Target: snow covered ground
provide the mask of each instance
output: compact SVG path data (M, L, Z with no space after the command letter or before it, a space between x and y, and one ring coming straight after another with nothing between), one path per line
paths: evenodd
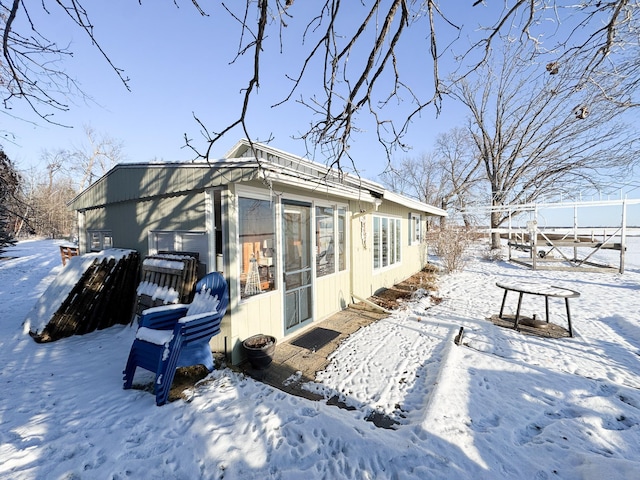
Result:
M167 478L258 479L422 479L426 478L493 479L571 479L636 478L640 465L640 238L630 239L626 274L535 272L511 265L472 259L465 271L439 279L441 303L433 306L427 298L415 300L388 317L355 333L333 354L331 363L308 388L328 396L338 395L356 410L347 410L288 395L226 369L215 371L190 394L190 401L178 401L158 408L152 394L137 390L122 390L122 372L135 331L126 325L45 344L36 344L24 331L23 321L62 267L56 241L23 241L4 254L13 258L0 262L0 478L23 479ZM581 291L581 298L571 300L575 337L554 340L532 337L495 326L485 319L498 312L503 292L494 282L526 280L541 280ZM382 429L363 419L375 409L399 422L394 430ZM565 325L562 302L551 302L551 319ZM524 308L542 315L545 307L526 297ZM464 325L463 345L457 347L452 340Z

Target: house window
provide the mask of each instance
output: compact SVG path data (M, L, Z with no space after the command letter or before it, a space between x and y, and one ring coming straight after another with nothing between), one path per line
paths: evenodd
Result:
M276 286L275 279L275 211L273 201L246 197L238 197L238 216L240 272L240 280L241 298L246 298L274 290Z
M90 251L94 252L99 251L113 247L113 243L112 234L110 230L88 230L88 243Z
M316 227L315 231L316 247L316 276L321 277L329 274L336 273L336 266L338 271L342 271L346 270L346 225L347 211L345 207L327 206L316 206L315 211L315 223Z
M185 252L198 254L198 261L206 266L208 259L208 237L206 231L151 231L149 235L149 255L155 255L162 252Z
M378 217L373 217L373 257L374 269L380 268L380 231L381 219Z
M337 214L338 222L337 220L338 240L338 268L340 272L346 270L346 208L338 208Z
M394 243L396 255L395 256L395 263L400 263L401 259L401 223L400 219L394 219L395 227L395 241Z
M419 244L422 239L422 228L421 215L412 213L409 218L410 222L409 223L410 232L409 233L409 239L410 244Z
M203 231L151 231L149 238L149 253L152 255L162 252L191 252L198 253L200 261L207 261L208 247L207 234Z
M334 216L334 207L327 207L317 206L315 209L316 216L315 220L316 224L316 276L321 277L335 272L335 239Z
M373 218L373 263L374 269L382 268L394 265L400 263L401 259L401 219L375 216Z

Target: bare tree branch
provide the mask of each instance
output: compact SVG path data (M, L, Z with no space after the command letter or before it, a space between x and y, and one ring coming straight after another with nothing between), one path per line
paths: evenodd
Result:
M634 131L621 125L616 119L630 106L611 101L602 91L615 92L624 80L607 75L592 74L592 81L577 86L575 79L583 75L584 66L577 63L564 66L558 73L550 74L541 64L531 62L521 43L514 43L491 53L476 82L462 81L454 85L450 93L467 107L471 115L469 127L473 137L476 153L483 163L486 177L490 185L492 205L533 202L540 197L583 188L587 185L629 172L638 159L638 148ZM493 212L490 225L497 228L508 216Z
M238 43L232 64L245 57L250 65L238 112L220 128L209 128L194 115L206 145L196 144L185 135L186 146L199 158L209 159L214 144L237 127L251 140L248 122L253 99L260 86L265 54L278 53L265 50L269 36L278 35L280 54L289 55L288 45L308 45L282 74L291 84L274 94L273 108L294 102L308 109L308 126L297 136L330 155L332 165L342 170L342 162L347 159L354 163L348 150L357 134L371 125L389 161L396 151L410 148L404 137L431 105L438 116L444 96L466 82L475 82L494 51L511 42L522 46L521 60L535 63L544 58L550 76L571 69L575 89L597 86L610 102L625 108L639 104L640 50L638 16L640 0L617 0L573 3L560 0L524 0L449 2L434 0L376 0L353 2L326 0L313 4L283 0L247 0L243 2L214 2L239 26ZM77 84L58 65L71 51L43 38L32 20L24 0L0 0L0 14L3 60L0 66L0 88L7 109L13 100L24 100L41 116L51 122L51 111L68 110L67 97L82 93ZM45 13L56 7L84 32L127 89L128 80L99 43L83 0L40 0ZM407 72L424 59L430 62L431 78L411 79ZM24 15L34 33L29 35L15 30L17 15ZM197 0L187 2L199 15L207 16ZM469 11L481 13L468 25ZM452 68L444 59L456 59ZM177 8L182 2L171 0Z

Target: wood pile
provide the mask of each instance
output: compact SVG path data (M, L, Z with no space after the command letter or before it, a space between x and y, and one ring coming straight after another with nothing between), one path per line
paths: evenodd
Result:
M193 297L198 274L198 259L197 254L177 252L161 253L146 257L142 263L141 281L137 289L137 297L135 314L139 316L144 309L174 303L181 303L186 304L190 303Z
M126 324L130 322L135 296L135 289L137 281L139 262L139 254L131 249L128 254L117 259L112 256L107 256L95 259L84 272L79 280L69 293L44 329L39 333L29 332L35 341L40 343L54 341L58 339L102 329L118 324Z

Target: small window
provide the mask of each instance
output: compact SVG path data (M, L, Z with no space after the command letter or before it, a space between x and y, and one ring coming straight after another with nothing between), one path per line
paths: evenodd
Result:
M401 226L401 220L396 218L374 216L373 221L373 263L374 269L382 268L400 263L401 261L401 236L400 232Z
M149 235L149 254L154 255L163 252L185 252L198 254L198 261L206 267L208 259L208 236L206 232L202 231L151 231Z
M409 244L419 244L422 239L422 226L421 215L412 213L409 218L409 226L410 230L409 235Z
M112 234L110 230L88 230L88 240L89 250L93 252L99 251L113 247L113 241Z
M207 234L203 231L150 231L149 253L152 255L161 252L197 252L201 258L200 260L206 260L208 249Z
M338 226L337 231L338 237L338 270L342 271L346 270L346 213L346 208L338 208Z

